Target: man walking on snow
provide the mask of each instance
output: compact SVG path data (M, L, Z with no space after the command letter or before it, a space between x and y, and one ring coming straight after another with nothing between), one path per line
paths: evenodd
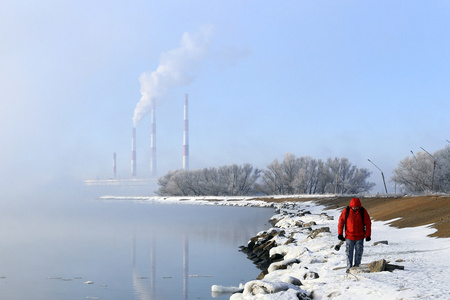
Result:
M362 257L364 245L363 246L364 237L368 243L371 239L371 222L369 214L362 206L359 198L352 198L348 207L344 209L340 216L338 226L338 239L346 242L347 268L346 267L348 273L352 266L358 267L360 265ZM345 238L344 235L344 227L345 229Z

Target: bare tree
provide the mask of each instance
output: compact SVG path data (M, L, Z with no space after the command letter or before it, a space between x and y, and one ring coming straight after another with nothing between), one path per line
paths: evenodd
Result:
M351 165L347 158L338 159L338 158L333 159L329 158L325 164L320 160L316 160L310 157L304 157L296 158L293 154L289 153L284 156L283 162L279 163L278 160L274 160L263 172L261 182L256 186L259 192L266 194L319 194L328 193L355 194L369 191L375 184L366 181L371 173L366 169L359 169L355 166Z
M407 157L400 161L396 169L394 169L391 180L403 188L405 192L410 193L443 192L450 192L450 146L446 146L445 148L437 151L431 155L425 152L419 152L413 157Z
M450 146L446 146L445 148L437 151L434 155L436 159L436 170L435 179L437 190L446 193L450 192Z
M199 170L184 170L170 171L158 180L159 189L156 193L162 196L198 196L202 195L221 196L228 195L226 196L249 195L254 194L254 187L256 182L260 176L260 169L254 169L250 164L244 164L243 166L233 165L216 168L207 168Z

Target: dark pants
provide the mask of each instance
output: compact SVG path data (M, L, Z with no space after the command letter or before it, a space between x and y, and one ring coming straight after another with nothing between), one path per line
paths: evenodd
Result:
M363 239L356 241L346 239L346 245L347 265L347 270L354 266L357 267L360 265L362 257L364 245L363 243L364 239ZM353 258L355 258L354 263L353 262Z

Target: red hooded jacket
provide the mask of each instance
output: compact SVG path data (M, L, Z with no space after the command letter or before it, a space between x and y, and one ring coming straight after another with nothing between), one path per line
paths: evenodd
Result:
M360 240L366 237L371 237L371 221L368 212L364 208L364 226L363 224L360 212L361 203L359 198L352 198L350 204L349 214L347 220L345 228L345 238L355 241ZM346 209L344 209L340 216L338 226L338 234L342 236L343 232L345 223ZM355 212L350 208L356 207L358 208Z

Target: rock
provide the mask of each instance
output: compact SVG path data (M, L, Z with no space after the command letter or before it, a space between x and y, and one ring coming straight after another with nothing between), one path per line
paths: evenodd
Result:
M302 285L301 281L297 278L292 276L286 275L281 278L281 281L292 284L297 286L301 286Z
M300 227L305 227L304 223L301 221L296 221L295 226Z
M382 241L378 241L373 243L374 246L381 244L383 244L388 245L388 241L384 240Z
M263 270L258 276L256 279L261 280L265 277L265 275L269 274L268 273L268 272L267 270Z
M310 227L314 225L317 225L316 222L312 221L311 222L305 223L301 226L304 227Z
M368 266L371 273L384 271L385 270L386 262L384 259L380 259L382 260L371 262Z
M383 259L382 259L378 261L374 261L368 264L362 264L358 267L354 267L350 268L350 273L352 274L365 273L370 273L388 271L392 272L394 269L404 270L404 266L389 264Z
M271 263L268 269L268 271L269 273L274 271L277 270L282 270L286 269L293 264L298 263L300 263L300 260L295 258L293 259L285 260L277 262Z
M280 254L276 253L277 254L272 255L270 258L271 263L279 261L282 261L284 258L284 256Z
M335 291L331 293L326 297L331 298L333 298L338 296L342 294L339 293L341 292Z
M385 269L387 271L391 272L395 270L395 269L404 270L404 266L390 264L386 264Z
M330 228L328 227L321 227L321 228L314 230L309 234L309 237L313 239L320 233L325 232L330 232Z
M304 300L311 299L311 298L306 292L295 286L289 283L278 281L253 280L246 283L242 295L245 299L249 297L253 298L252 296L260 295L275 294L281 292L287 291L293 289L296 294L296 299Z
M310 272L305 273L303 277L303 279L315 279L319 278L319 277L318 273L310 271Z
M248 247L241 247L241 251L247 254L248 258L252 260L257 267L262 270L267 269L271 262L270 255L270 249L278 245L273 238L279 235L284 236L286 231L282 230L272 229L267 232L263 232L257 236L251 238L247 246Z
M291 237L289 238L288 239L284 244L285 245L292 243L296 241L294 238Z

